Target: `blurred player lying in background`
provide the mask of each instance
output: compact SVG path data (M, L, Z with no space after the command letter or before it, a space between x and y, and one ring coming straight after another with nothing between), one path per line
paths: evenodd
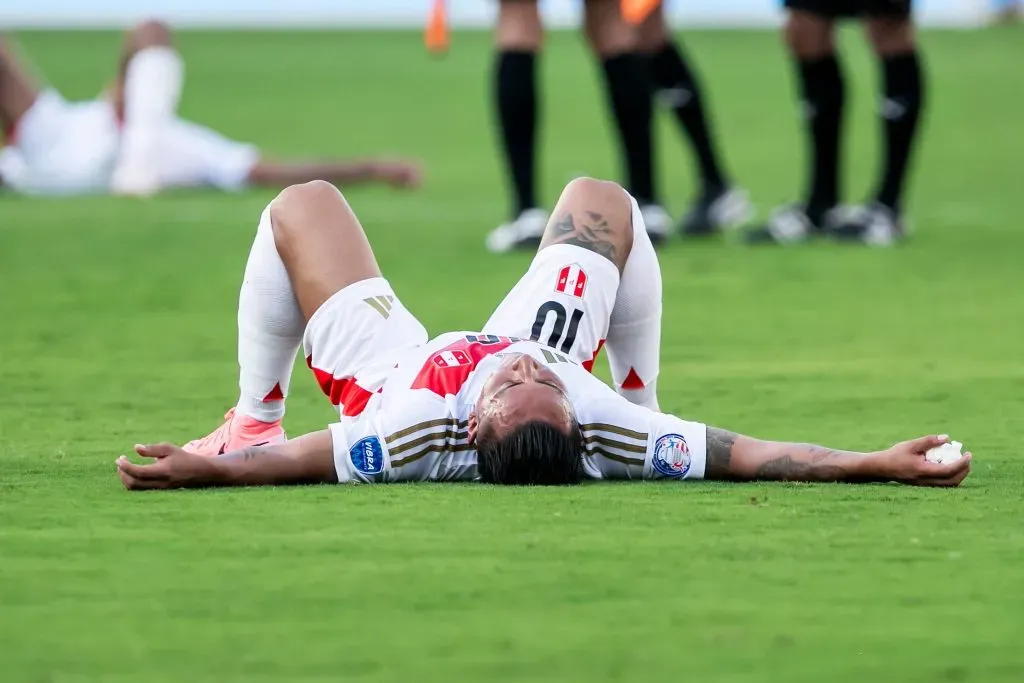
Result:
M802 444L762 441L658 412L656 381L659 368L662 284L659 264L636 201L615 183L579 178L564 189L531 266L479 332L453 332L429 341L424 327L402 304L378 267L362 227L341 193L325 182L287 188L264 210L246 268L238 304L240 399L219 430L182 448L165 444L136 447L137 454L158 460L146 466L118 458L118 475L128 489L335 482L477 481L505 484L573 484L585 479L675 479L839 481L893 481L932 486L957 486L970 471L970 454L946 465L928 461L925 452L946 442L946 437L926 436L874 453L855 453ZM300 345L317 380L342 417L327 429L286 442L282 424L293 361ZM589 374L600 348L607 348L615 389Z
M226 139L214 131L177 118L176 111L183 83L183 61L171 44L170 29L159 22L146 22L128 34L117 79L112 89L97 100L69 104L56 91L40 89L9 48L0 39L0 119L8 145L0 150L0 185L28 194L74 194L112 192L118 194L149 195L165 189L188 187L212 187L231 191L251 184L278 187L320 178L345 186L368 182L382 182L397 187L413 187L419 183L419 169L408 163L371 160L356 162L331 161L308 163L274 161L264 158L255 147Z

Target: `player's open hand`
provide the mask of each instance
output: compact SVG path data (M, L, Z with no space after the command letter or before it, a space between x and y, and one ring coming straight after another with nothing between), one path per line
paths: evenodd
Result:
M379 180L399 189L413 189L419 186L422 180L422 172L419 166L411 162L399 161L376 161L372 166L374 176Z
M116 462L119 477L126 488L130 490L163 489L186 487L191 483L201 482L209 476L215 465L209 458L189 453L180 448L167 443L152 445L136 445L134 449L138 455L156 460L148 464L135 464L122 454Z
M899 443L877 454L880 474L887 479L913 485L953 487L958 486L970 472L972 457L971 452L966 452L960 459L950 463L942 464L928 461L925 457L927 451L949 442L949 437L931 435Z

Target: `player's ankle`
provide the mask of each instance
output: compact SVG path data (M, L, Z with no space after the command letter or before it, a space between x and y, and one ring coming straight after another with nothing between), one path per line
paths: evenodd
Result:
M241 428L252 428L261 429L271 426L280 426L285 412L284 401L261 401L257 399L247 399L243 397L239 401L235 411L236 419Z

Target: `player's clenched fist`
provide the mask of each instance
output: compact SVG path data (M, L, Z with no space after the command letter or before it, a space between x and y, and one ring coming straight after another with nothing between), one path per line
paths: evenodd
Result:
M932 462L925 458L928 451L949 442L949 437L931 435L899 443L872 456L881 478L909 484L931 486L958 486L970 472L972 457L970 452L965 453L960 459L947 463Z

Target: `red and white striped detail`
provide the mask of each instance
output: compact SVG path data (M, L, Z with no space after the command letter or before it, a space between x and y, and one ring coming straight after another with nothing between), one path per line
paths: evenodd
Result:
M554 291L578 298L583 298L584 293L587 281L587 275L583 269L577 264L573 264L564 267L560 270Z
M330 372L316 368L313 364L312 355L307 360L307 364L313 373L322 391L329 399L332 404L338 408L341 415L348 417L358 416L362 413L373 393L360 386L353 376L336 377Z

